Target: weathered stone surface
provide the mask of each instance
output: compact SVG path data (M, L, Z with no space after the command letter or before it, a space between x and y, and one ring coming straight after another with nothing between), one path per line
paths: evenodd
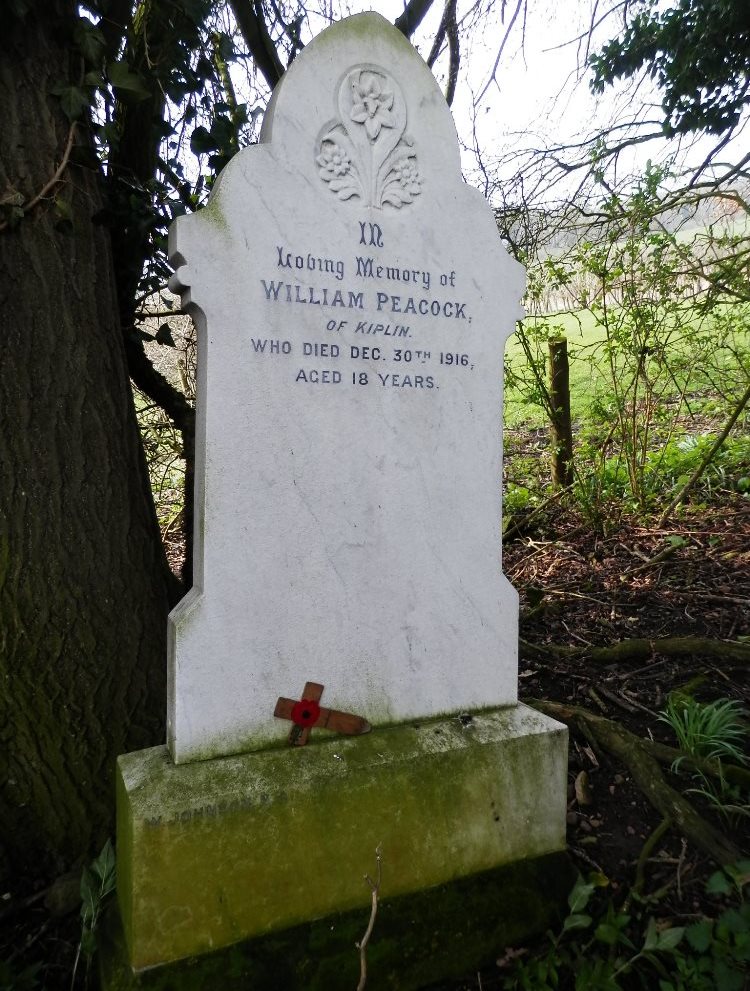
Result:
M239 153L221 175L207 208L177 221L170 240L177 287L199 326L195 588L171 615L168 745L176 762L258 749L283 739L288 728L272 718L277 696L297 697L307 679L325 684L327 704L359 714L375 726L516 701L517 596L501 572L501 427L503 346L519 314L524 274L501 246L490 206L460 178L458 142L450 113L432 73L403 36L377 14L367 13L339 22L314 40L294 62L276 90L265 119L261 144Z
M412 894L381 901L367 955L368 987L382 991L413 991L435 983L474 975L480 966L491 966L507 947L516 945L558 924L577 872L565 854L559 853L519 862ZM135 973L130 969L118 917L111 913L99 938L99 962L102 991L288 991L353 991L359 980L359 955L354 945L363 937L370 911L364 908L319 919L269 936L254 938L218 951Z
M131 962L136 970L206 952L252 937L289 928L305 921L358 908L366 912L371 893L362 876L374 870L375 850L380 844L383 858L382 898L389 899L522 860L531 860L564 848L566 751L566 728L521 705L465 717L383 728L363 738L316 740L304 748L274 750L176 766L163 747L120 757L118 809L118 896Z

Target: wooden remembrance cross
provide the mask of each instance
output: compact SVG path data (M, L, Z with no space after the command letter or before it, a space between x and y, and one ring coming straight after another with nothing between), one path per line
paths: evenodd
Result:
M293 746L304 746L308 741L311 729L316 726L347 735L359 735L369 732L371 728L370 724L362 718L352 714L319 706L319 702L325 687L318 683L306 682L300 701L296 701L280 696L274 710L274 717L290 720L294 723L289 735L289 743Z

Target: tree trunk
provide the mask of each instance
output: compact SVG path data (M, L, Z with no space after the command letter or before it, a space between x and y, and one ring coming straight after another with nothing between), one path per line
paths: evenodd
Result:
M0 649L0 871L35 874L59 870L96 849L113 827L113 763L120 752L161 742L163 729L168 572L162 549L139 438L120 331L109 233L93 219L102 207L100 172L69 164L56 188L17 222L0 231L1 355L0 362ZM29 203L54 175L63 156L70 128L51 89L79 78L80 67L70 34L77 14L74 0L52 0L30 6L26 18L6 17L0 53L0 200L15 191ZM72 229L64 230L52 198L56 195L68 204Z

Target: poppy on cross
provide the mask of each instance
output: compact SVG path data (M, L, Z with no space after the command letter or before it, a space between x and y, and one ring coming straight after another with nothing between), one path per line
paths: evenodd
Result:
M360 735L370 731L371 725L364 719L355 715L323 707L319 704L325 687L318 683L306 682L301 699L297 701L283 697L278 698L274 712L276 718L291 720L293 725L289 735L289 743L293 746L304 746L308 741L311 729L317 727L348 735Z

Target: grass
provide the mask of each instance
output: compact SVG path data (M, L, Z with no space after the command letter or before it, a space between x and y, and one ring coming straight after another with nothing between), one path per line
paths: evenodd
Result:
M581 311L577 313L567 313L545 318L529 318L523 323L528 327L533 323L541 325L549 336L565 336L568 341L570 368L571 412L574 419L584 418L590 406L592 397L608 384L606 377L590 359L597 346L605 342L605 334L590 311ZM524 390L509 384L505 398L505 422L508 427L545 425L548 420L541 406L529 403ZM518 333L514 333L507 341L505 355L506 366L519 375L523 375L528 366L527 358L520 342Z
M738 365L738 356L750 370L746 328L750 320L750 307L738 304L717 308L710 318L703 317L696 308L685 310L679 328L671 332L669 344L665 348L673 374L671 381L665 379L663 401L676 399L682 390L693 399L688 413L703 412L722 415L722 410L731 408L731 396L724 402L720 394L723 388L729 395L744 376ZM571 414L574 421L588 421L602 416L592 416L593 407L605 408L613 399L611 372L605 352L607 341L605 329L589 309L543 317L529 317L524 322L524 328L534 348L546 382L547 339L564 336L567 340L570 369ZM547 426L547 416L540 403L534 400L533 377L517 332L508 339L505 352L506 384L504 417L507 428ZM703 395L711 392L709 408L703 409Z

